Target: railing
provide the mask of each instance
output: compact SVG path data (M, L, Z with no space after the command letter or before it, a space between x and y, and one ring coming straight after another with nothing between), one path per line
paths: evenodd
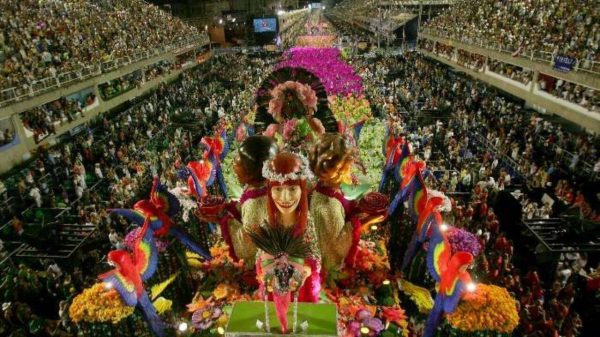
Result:
M423 33L452 40L458 42L474 45L483 48L510 54L516 57L527 59L534 61L551 64L549 65L554 66L554 58L555 54L550 52L538 50L534 50L515 48L513 46L491 43L482 39L476 38L465 38L457 39L444 31L428 28L420 28ZM600 74L600 62L596 61L586 60L580 61L578 59L573 69L576 72L580 71L595 74Z
M103 61L93 64L71 71L59 74L55 76L41 79L25 84L20 87L15 87L4 89L0 89L0 107L34 97L54 89L100 75L100 74L110 72L116 69L172 51L182 48L191 47L206 39L198 36L190 39L176 43L172 45L158 48L151 51L138 51L129 56L107 61Z

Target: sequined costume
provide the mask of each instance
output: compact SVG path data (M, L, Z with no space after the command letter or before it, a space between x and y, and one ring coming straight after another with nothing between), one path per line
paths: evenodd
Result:
M339 190L324 186L319 184L312 193L310 204L310 214L314 220L315 228L322 257L322 264L326 271L339 269L346 263L350 265L354 264L354 257L360 233L360 223L357 218L353 216L354 203L346 199Z
M220 221L221 231L224 239L229 246L230 256L236 261L243 259L248 266L254 265L257 251L255 247L245 233L245 229L247 229L251 226L261 224L267 221L267 198L266 193L267 191L265 187L255 189L251 188L247 188L242 195L238 203L231 204L228 208L228 214Z

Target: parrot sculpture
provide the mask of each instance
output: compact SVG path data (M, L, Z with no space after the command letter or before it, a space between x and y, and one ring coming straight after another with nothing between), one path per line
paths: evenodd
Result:
M428 250L427 259L427 267L430 275L438 284L437 294L435 298L434 305L428 317L425 327L424 337L434 337L443 313L451 313L455 311L460 300L467 291L474 291L474 287L467 269L472 263L474 258L471 253L460 251L452 254L451 246L446 236L442 226L433 225L432 228L432 234Z
M185 230L180 228L174 224L172 218L179 212L181 207L178 199L171 193L167 190L166 186L161 184L157 178L154 178L153 184L150 195L150 199L141 200L135 203L132 209L112 209L111 213L123 216L124 217L140 226L148 219L150 228L154 232L154 236L163 236L168 234L172 235L190 250L206 259L211 259L210 254L193 240Z
M383 154L386 159L386 162L382 174L379 187L379 192L381 193L391 173L396 169L398 164L402 159L407 157L411 154L404 152L409 148L402 145L406 143L405 142L403 137L395 137L391 134L388 139L383 148Z
M153 231L150 227L150 219L147 218L144 222L141 230L135 241L132 252L125 250L114 250L109 252L107 258L108 262L116 268L103 274L99 275L99 279L103 281L106 287L115 289L127 306L138 307L155 335L160 337L164 336L164 331L165 327L157 313L146 291L145 291L143 282L149 279L155 273L158 259L153 237L154 235Z
M186 167L179 171L180 176L184 179L187 179L188 188L190 195L196 196L199 199L204 198L207 194L207 187L210 187L214 183L217 173L215 165L209 159L209 154L206 150L203 155L203 160L189 162Z
M409 243L403 258L402 269L403 270L407 267L413 258L418 247L431 237L433 226L438 226L443 223L443 219L439 210L442 205L444 205L445 201L443 196L433 196L428 198L423 211L419 214L416 229Z
M224 160L229 151L229 144L227 134L225 130L222 130L216 135L212 137L202 137L201 142L207 149L207 157L214 167L217 181L221 190L222 196L227 199L227 189L221 167L220 163Z
M353 124L352 125L353 135L356 142L358 144L361 132L365 124L368 119L366 118L364 118L359 121Z
M393 214L399 204L408 200L408 213L415 224L418 220L419 215L424 210L427 199L427 190L422 177L422 172L425 167L425 163L422 161L409 160L406 164L403 164L402 177L401 183L398 191L394 197L388 209L388 214Z

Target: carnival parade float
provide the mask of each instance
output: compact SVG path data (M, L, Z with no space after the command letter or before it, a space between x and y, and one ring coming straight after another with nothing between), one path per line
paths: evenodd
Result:
M509 336L518 323L516 300L503 288L487 284L480 267L481 238L465 229L452 226L452 198L427 187L432 175L418 153L412 153L411 145L403 130L374 118L359 73L342 59L336 48L301 47L286 51L281 62L255 93L255 105L241 125L219 125L213 136L203 138L195 155L177 166L181 181L178 188L169 190L155 178L148 199L140 200L127 209L114 209L111 216L123 217L138 227L129 234L125 248L108 252L106 272L98 276L98 282L75 297L70 304L69 315L85 336L118 336L119 329L137 329L156 336L251 336L288 335L365 337L422 336Z

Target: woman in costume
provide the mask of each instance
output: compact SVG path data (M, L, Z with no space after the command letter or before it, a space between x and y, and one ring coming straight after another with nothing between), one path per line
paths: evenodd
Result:
M281 152L264 163L263 175L267 180L267 208L268 220L264 223L255 225L289 228L293 228L292 235L296 237L301 237L309 246L309 252L304 260L304 266L310 269L309 276L299 290L299 301L306 302L318 302L321 285L320 273L321 269L321 255L318 245L314 226L308 210L308 199L307 180L312 177L306 158L289 152ZM260 249L257 255L257 274L260 283L263 275L263 263L269 258ZM265 292L265 286L261 283L261 292Z
M360 220L353 213L354 204L345 198L340 189L341 183L349 178L349 174L354 160L353 150L346 144L343 135L332 133L325 133L313 147L309 156L310 168L317 178L318 182L311 196L310 205L310 214L314 222L322 257L322 264L326 271L336 270L342 267L345 260L352 265L360 235Z
M343 182L350 182L350 173L355 157L353 148L346 140L344 135L336 133L326 133L321 136L318 142L314 145L310 154L310 166L318 181L316 186L312 193L310 203L310 214L314 222L322 257L322 263L325 271L332 271L339 270L344 264L353 267L362 228L383 220L383 216L379 214L368 214L361 211L355 202L346 199L340 188Z
M250 136L242 143L234 160L233 167L239 181L245 188L238 202L233 202L228 205L226 214L220 221L221 232L229 248L230 256L235 260L243 259L249 267L254 264L256 255L256 248L247 237L243 230L249 226L264 223L267 219L267 195L266 180L262 175L263 162L277 153L277 146L272 138L261 136Z

